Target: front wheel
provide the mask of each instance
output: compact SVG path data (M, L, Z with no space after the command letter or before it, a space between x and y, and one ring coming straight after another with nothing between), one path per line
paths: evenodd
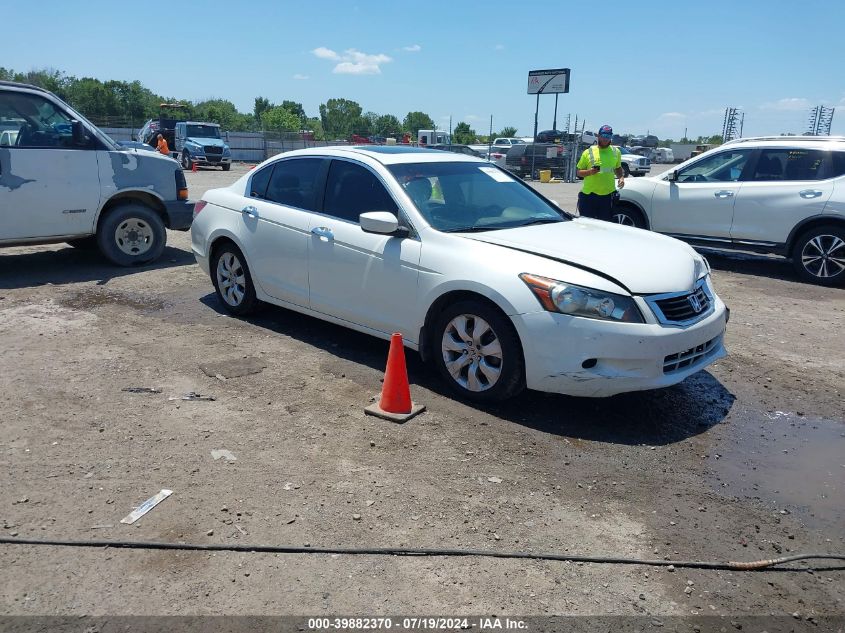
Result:
M98 247L105 257L117 265L128 266L148 263L155 260L163 253L166 243L166 232L164 223L160 215L150 208L139 203L131 203L115 207L108 211L98 226L96 237Z
M190 170L192 166L190 155L187 151L183 151L181 159L181 163L184 170Z
M624 177L629 177L631 172L629 167L627 163L623 163L622 166Z
M222 167L222 171L230 171L231 167L231 164L229 163L225 163L221 165Z
M793 247L792 256L792 263L798 274L804 280L824 286L834 286L843 284L845 280L845 229L838 226L827 225L812 228L800 236Z
M449 305L436 319L432 340L434 361L440 373L452 389L465 399L481 403L500 401L514 396L524 389L525 384L523 355L517 333L508 318L493 306L478 300L466 300Z
M234 244L228 243L214 250L211 264L211 276L215 289L225 308L228 312L240 316L246 315L254 311L259 304L249 269L242 253Z
M645 222L641 213L636 209L634 209L627 204L616 204L612 210L612 221L624 225L639 228L645 228Z

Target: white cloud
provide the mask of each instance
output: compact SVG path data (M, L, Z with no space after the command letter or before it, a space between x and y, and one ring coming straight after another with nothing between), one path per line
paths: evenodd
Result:
M298 80L306 80L310 78L308 77L310 76L297 73L293 75L293 79Z
M687 118L686 114L678 112L666 112L659 115L658 120L674 121Z
M314 55L318 57L318 58L336 60L341 57L334 51L330 49L323 47L318 47L312 51Z
M417 52L421 51L421 46L417 44L413 44L413 45L403 47L402 51L403 50L409 52Z
M797 111L808 110L811 106L809 100L805 98L786 98L773 102L768 102L761 105L760 109L764 110Z
M380 65L391 62L392 58L383 54L370 54L364 53L355 49L347 49L342 55L330 49L324 47L320 47L313 50L312 53L319 58L326 59L338 62L333 69L333 73L340 74L353 74L357 75L372 74L380 74L381 70Z

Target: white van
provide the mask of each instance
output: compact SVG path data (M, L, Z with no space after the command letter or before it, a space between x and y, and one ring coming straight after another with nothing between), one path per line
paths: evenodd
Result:
M0 149L0 246L66 242L78 248L96 247L113 263L124 266L147 263L159 257L165 248L166 229L188 230L193 220L193 203L189 202L185 176L178 162L158 153L122 147L53 94L38 87L0 80L0 120L5 128Z
M651 149L651 161L655 163L672 163L675 161L672 149L670 148L658 147Z

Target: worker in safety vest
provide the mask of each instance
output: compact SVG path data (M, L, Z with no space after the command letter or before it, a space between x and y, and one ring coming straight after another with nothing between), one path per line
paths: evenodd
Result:
M156 147L157 151L166 156L170 156L170 151L166 140L160 132L157 136L157 145Z
M583 216L612 222L612 208L614 200L618 195L616 190L624 187L624 173L621 162L621 149L610 144L613 134L612 126L604 125L598 131L598 144L590 147L583 152L577 164L577 175L583 179L582 191L578 194L578 213Z

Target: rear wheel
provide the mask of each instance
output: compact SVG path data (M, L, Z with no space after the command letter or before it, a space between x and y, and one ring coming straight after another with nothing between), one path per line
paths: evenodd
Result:
M524 362L518 336L510 320L496 308L480 300L464 300L448 306L437 318L432 338L434 362L451 389L466 399L477 402L492 402L504 400L517 394L525 387Z
M821 285L830 286L841 285L845 280L845 228L837 226L827 225L813 228L802 234L795 243L792 253L792 264L801 278L807 281Z
M212 257L210 270L213 284L218 295L227 311L240 316L249 314L255 310L259 303L245 258L240 250L233 243L228 243L216 248Z

